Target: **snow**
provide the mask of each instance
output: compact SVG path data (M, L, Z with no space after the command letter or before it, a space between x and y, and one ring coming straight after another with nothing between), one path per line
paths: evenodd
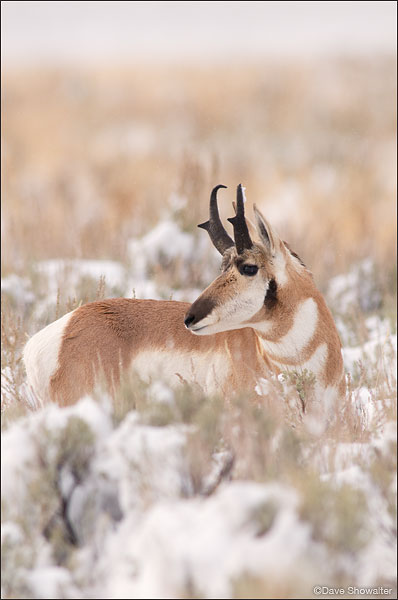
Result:
M129 244L129 254L138 275L145 276L150 265L154 265L174 259L180 256L190 256L193 250L193 239L191 235L183 232L178 228L177 224L171 221L162 221L140 240L131 240Z
M195 495L187 460L186 446L191 427L181 424L157 427L143 423L138 413L132 411L118 424L113 422L109 398L105 397L99 402L87 397L74 406L65 409L49 406L12 424L2 437L2 495L6 506L3 538L10 547L31 544L26 537L26 518L36 541L31 550L33 564L27 569L17 570L34 598L89 597L120 598L174 598L192 591L204 598L232 598L234 580L244 575L283 580L299 578L310 581L328 571L327 549L313 539L311 525L300 517L300 492L287 484L277 482L227 481L215 486L220 470L232 457L226 450L215 454L207 479L210 495ZM386 508L386 500L371 478L365 467L377 456L389 456L396 429L390 423L367 443L340 443L334 447L332 465L330 459L332 447L324 447L317 466L323 479L338 487L347 484L364 491L371 517L366 525L372 533L370 541L356 559L355 576L351 573L353 583L374 585L381 579L391 579L395 572L395 555L390 540L391 519ZM62 435L73 417L85 422L93 436L88 466L83 477L77 477L67 464L62 466L58 483L60 496L68 500L68 519L79 540L72 569L56 565L38 522L23 515L24 507L30 505L33 482L40 481L43 460L49 465L60 455ZM152 385L146 392L157 402L172 403L171 390L162 384ZM274 444L271 451L278 454L278 445Z
M1 292L11 296L17 304L21 310L26 305L33 303L35 299L35 295L31 289L31 281L26 277L22 277L13 273L1 279Z
M263 378L259 378L259 379L255 387L255 392L260 396L265 396L269 395L273 390L274 392L274 386L271 380L267 380Z
M388 504L383 496L373 483L368 473L356 465L335 472L335 474L328 477L329 481L333 481L339 486L346 484L353 486L357 489L363 491L368 507L369 515L366 526L371 534L371 539L360 556L356 567L358 581L364 586L370 586L381 580L395 579L397 572L396 552L394 536L394 520L388 512ZM392 542L395 550L392 551Z
M16 523L12 522L6 522L2 523L1 530L1 536L2 544L7 543L18 544L23 542L23 533L20 527Z
M120 507L125 511L135 510L140 502L150 503L159 497L172 497L177 496L185 489L189 488L190 482L185 480L185 468L183 449L185 438L182 430L177 426L171 426L164 428L149 427L138 423L136 414L130 413L121 425L103 444L93 465L93 470L102 477L118 481Z
M136 298L171 299L178 301L193 302L201 293L208 282L217 276L220 264L220 256L209 244L207 235L196 235L183 231L175 220L166 218L140 238L130 238L127 251L130 263L126 287L128 295L133 291ZM180 289L181 282L192 280L192 265L200 265L200 287L189 288L185 283ZM172 196L169 203L174 206L181 206L184 202L183 198Z
M2 493L11 507L14 506L19 510L19 503L26 492L26 487L31 478L32 467L34 463L35 451L34 443L30 436L26 436L26 423L18 423L1 435L1 452L2 458L1 481Z
M155 271L160 268L165 268L173 261L179 261L185 269L191 264L193 259L198 264L205 258L209 257L209 244L207 236L203 235L198 236L194 236L188 232L182 231L176 222L167 219L160 222L144 236L138 240L134 238L129 241L128 248L128 253L132 266L131 273L133 277L139 280L146 279ZM221 262L218 256L218 265ZM213 257L216 255L212 253Z
M33 480L37 466L40 435L50 432L55 435L66 427L70 417L77 417L83 420L100 439L109 432L111 425L110 421L109 410L87 397L74 406L61 410L54 405L21 419L1 435L2 468L1 473L1 486L5 497L10 504L11 510L19 511L19 505L25 494L29 494L28 483ZM50 444L46 449L51 459L53 449Z
M327 297L330 303L339 307L339 312L344 313L358 306L365 312L379 308L381 301L381 294L379 290L374 276L376 272L376 267L371 259L367 258L359 263L348 273L336 276L330 280L327 293Z
M150 426L140 412L132 410L120 420L115 415L110 398L100 391L65 409L51 404L11 423L2 436L2 489L3 515L2 542L8 580L22 582L24 593L33 598L173 598L178 597L233 598L235 581L248 575L269 581L305 581L308 589L335 576L334 566L339 565L352 584L370 586L395 579L394 523L390 508L396 503L396 476L383 487L372 475L372 469L391 459L396 436L396 424L386 418L386 408L394 411L396 381L392 372L396 363L397 341L388 320L369 312L363 322L363 340L354 335L340 311L336 322L343 341L343 356L347 372L354 377L360 366L367 376L373 370L386 375L386 392L383 396L362 378L352 389L351 403L359 415L365 441L325 441L315 454L310 442L304 455L311 464L311 473L334 490L347 486L364 494L366 509L363 525L370 539L355 555L336 555L324 541L316 539L310 519L304 519L301 512L305 483L295 486L278 477L261 482L234 480L233 465L244 459L225 446L223 438L208 462L198 491L190 465L190 436L196 432L195 426L176 423L161 427ZM139 238L131 239L128 246L129 265L111 261L75 260L48 260L33 266L33 270L47 283L46 298L35 298L29 280L11 275L2 280L2 288L22 310L34 303L33 314L43 313L45 307L54 306L60 285L73 295L86 277L96 282L104 275L107 289L119 295L194 301L203 289L199 280L190 288L179 288L176 282L188 280L192 263L203 265L202 279L211 280L217 274L220 258L209 246L207 236L188 234L170 217ZM349 273L333 279L328 292L332 303L347 310L359 305L372 312L379 299L372 282L373 264L366 260ZM57 541L44 535L45 526L54 514L60 520L60 502L66 503L65 515L79 543L63 565L54 554ZM21 383L9 366L2 368L2 392L5 405L15 402L15 393L35 408L35 401L25 382ZM174 409L175 392L159 379L140 391L143 401L156 408ZM270 380L260 379L255 389L258 396L292 397L292 385L281 375ZM276 428L270 441L268 461L277 463L284 446L282 429ZM322 434L318 423L306 421L306 430L312 441ZM67 448L65 433L77 436ZM174 197L174 207L183 206L184 198ZM222 476L231 466L232 480ZM85 427L72 429L76 422Z
M174 394L170 387L165 384L164 382L160 381L153 381L148 388L147 393L149 397L158 402L168 404L172 404L174 398Z
M32 320L39 323L48 324L49 320L49 312L53 316L55 306L57 306L60 294L64 294L65 300L81 297L81 286L89 279L97 290L102 277L104 280L106 297L125 295L128 287L126 284L128 277L125 266L116 261L106 260L74 259L50 259L48 260L40 261L33 265L33 274L41 279L40 287L43 291L42 296L35 302Z
M205 597L222 598L231 597L231 586L225 584L241 572L252 572L264 577L276 571L282 576L295 569L295 563L308 544L308 527L299 523L294 508L296 497L283 487L243 482L235 482L221 489L208 500L180 500L176 502L158 504L149 511L133 536L133 528L124 536L128 543L114 558L114 567L108 589L112 598L173 598L177 590L184 590L188 581L192 587ZM256 536L255 511L267 503L278 506L277 515L268 536ZM126 563L134 564L137 575L134 582L126 574Z
M46 294L35 302L33 319L39 321L48 320L48 314L57 303L59 291L66 295L66 299L81 296L79 290L86 279L90 279L97 287L102 277L105 281L105 297L120 296L148 299L171 299L192 302L199 296L208 281L217 276L221 258L209 244L206 235L195 236L182 230L174 220L167 219L160 222L140 238L131 238L128 244L127 257L130 264L126 265L112 260L54 259L40 261L33 266L33 273L43 279L41 286ZM15 275L11 275L2 280L2 288L20 303L31 304L36 298L30 290L31 285L28 279L23 279ZM193 264L202 265L200 273L200 287L179 287L183 281L189 280ZM173 206L181 206L185 200L172 195L170 202Z
M49 283L51 292L56 293L61 284L69 287L72 294L82 277L89 277L97 281L102 277L105 277L105 281L111 288L124 286L126 275L125 270L121 264L115 261L105 260L87 260L78 259L74 260L60 259L52 259L38 262L35 269L39 274L46 277Z
M40 599L57 598L79 598L78 591L72 583L69 571L65 568L52 566L53 567L44 567L35 569L27 578L27 584L34 598Z
M397 348L397 336L396 334L387 336L383 339L372 339L364 343L364 344L352 347L346 347L342 349L343 355L344 363L348 371L353 371L355 364L364 359L364 357L368 358L372 363L376 363L380 362L385 354L396 356Z
M1 371L1 391L2 401L6 404L12 403L14 399L13 374L13 373L10 367L4 367Z

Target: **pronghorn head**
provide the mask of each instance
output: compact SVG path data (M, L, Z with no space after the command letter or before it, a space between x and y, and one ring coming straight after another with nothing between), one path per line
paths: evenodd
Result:
M228 220L233 224L235 243L229 236L222 225L217 208L217 190L223 186L218 186L212 190L210 202L210 220L198 226L207 230L215 247L222 255L222 274L209 285L191 306L185 317L185 325L190 331L198 335L205 335L247 327L255 327L256 322L270 320L278 304L278 289L287 283L287 269L290 265L299 277L301 269L303 276L308 277L309 273L270 226L257 208L254 206L255 225L244 216L244 194L243 189L240 184L237 189L237 201L235 206L235 216Z

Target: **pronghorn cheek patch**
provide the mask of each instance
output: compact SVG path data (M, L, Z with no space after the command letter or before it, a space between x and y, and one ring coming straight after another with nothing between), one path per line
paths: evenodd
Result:
M264 299L264 304L267 309L270 310L275 307L275 306L277 302L277 284L274 278L269 281L269 285Z

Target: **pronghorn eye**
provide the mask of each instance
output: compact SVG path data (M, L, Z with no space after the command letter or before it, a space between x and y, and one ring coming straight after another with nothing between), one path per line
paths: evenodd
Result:
M241 274L252 276L256 275L258 271L258 267L256 265L252 265L246 264L242 266L240 270Z

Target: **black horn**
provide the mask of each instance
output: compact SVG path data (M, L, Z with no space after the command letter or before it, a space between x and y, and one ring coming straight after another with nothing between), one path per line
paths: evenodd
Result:
M240 183L237 188L237 192L236 215L233 217L227 220L232 223L234 230L234 235L237 252L240 255L246 249L250 249L253 245L252 241L250 237L244 214L244 201L242 185Z
M222 256L227 249L234 246L234 242L227 233L222 224L220 218L217 203L217 191L221 188L227 188L223 185L219 185L214 187L211 193L210 202L210 219L204 223L197 226L207 231L213 244Z

